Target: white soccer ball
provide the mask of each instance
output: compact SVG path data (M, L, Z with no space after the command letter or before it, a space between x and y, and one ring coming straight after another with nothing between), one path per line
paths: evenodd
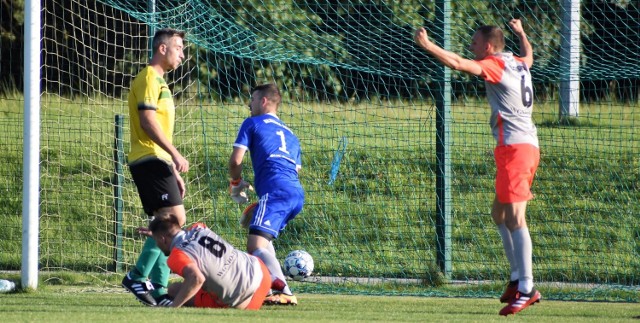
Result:
M310 276L313 271L314 267L314 263L313 259L309 253L303 250L294 250L287 255L284 260L284 273L288 276L297 281L301 281Z

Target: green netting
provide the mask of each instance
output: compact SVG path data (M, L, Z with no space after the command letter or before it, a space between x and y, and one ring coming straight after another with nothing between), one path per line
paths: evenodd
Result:
M175 143L191 163L185 203L189 222L202 220L235 245L244 247L245 233L237 223L241 210L227 195L227 163L237 128L248 113L246 105L250 87L263 82L277 82L285 96L280 116L300 137L304 154L301 179L308 196L302 213L275 244L280 258L293 249L305 248L315 258L316 270L310 282L294 285L294 290L314 292L497 297L509 274L500 239L490 217L494 175L493 142L488 125L489 110L481 80L452 72L451 138L452 278L446 282L436 265L436 99L441 78L439 65L414 45L413 29L425 25L432 35L440 33L436 1L161 1L152 13L145 1L88 1L56 0L43 3L40 269L121 273L135 261L143 241L134 230L146 222L128 170L124 171L122 259L116 261L117 242L114 206L114 115L127 115L126 98L131 79L147 63L149 29L170 27L187 30L187 61L167 77L178 104ZM484 23L505 26L508 48L517 52L517 42L505 24L513 16L521 17L534 49L535 122L538 126L542 157L527 215L534 246L534 276L546 299L638 301L640 261L639 144L635 121L639 90L640 12L639 1L581 1L581 44L579 118L558 119L560 82L570 80L559 58L563 10L560 1L457 1L451 3L451 49L470 57L466 47L475 28ZM10 84L22 84L21 2L11 1L1 5L0 116L0 187L6 197L0 203L5 226L0 232L0 270L19 270L21 229L22 97ZM128 119L124 117L124 149L128 152Z

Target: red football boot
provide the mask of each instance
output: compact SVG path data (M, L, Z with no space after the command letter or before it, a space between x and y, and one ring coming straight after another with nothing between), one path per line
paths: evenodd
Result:
M521 311L530 305L539 302L541 298L541 294L537 290L533 289L529 294L525 294L518 291L514 297L509 301L509 304L504 307L499 313L501 315L507 316L510 314L515 314Z
M519 281L517 280L513 281L511 281L508 283L506 288L503 294L501 295L500 300L501 303L507 303L514 297L518 290L518 287Z

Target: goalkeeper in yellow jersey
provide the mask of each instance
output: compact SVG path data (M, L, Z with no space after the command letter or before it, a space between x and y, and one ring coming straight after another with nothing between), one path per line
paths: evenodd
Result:
M133 80L128 99L131 139L131 148L128 157L129 168L139 194L145 213L151 218L159 212L175 214L181 226L185 224L186 218L183 202L185 191L185 184L179 172L188 172L189 163L172 144L175 116L175 107L171 92L163 77L165 73L178 67L185 58L183 40L185 33L174 29L160 29L155 34L153 40L153 53L150 63ZM167 286L170 274L170 270L167 264L167 258L157 246L155 240L149 236L145 242L143 249L135 265L123 279L122 285L144 304L151 306L169 306L173 303L167 293Z

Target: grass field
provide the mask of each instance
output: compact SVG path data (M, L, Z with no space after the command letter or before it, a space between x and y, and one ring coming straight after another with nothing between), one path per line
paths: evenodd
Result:
M149 308L138 303L133 296L120 289L91 286L45 286L36 292L24 293L0 294L0 316L3 322L214 322L218 321L237 322L458 322L503 322L507 321L530 322L637 322L640 318L640 308L637 304L555 301L544 300L516 315L505 318L496 314L502 306L497 299L388 296L337 295L325 294L298 294L300 305L295 307L265 306L259 311L252 311L181 308L182 309Z
M421 281L413 285L329 285L304 287L300 291L318 293L346 293L439 296L493 297L506 279L506 263L498 235L488 215L493 194L493 140L489 132L487 103L474 101L456 102L452 110L451 151L452 279L472 283L456 290L443 283L435 265L436 178L434 106L428 102L372 101L368 104L313 104L289 102L282 108L281 118L298 133L303 145L303 170L300 176L307 193L305 209L275 244L281 258L290 250L301 248L311 252L316 262L316 276L412 279ZM534 185L535 198L530 204L527 215L534 244L534 270L537 282L560 285L545 290L546 299L606 300L638 302L638 270L640 263L640 135L636 129L640 118L633 107L609 102L581 105L581 119L567 123L557 122L557 107L552 102L535 106L542 152L541 164ZM124 102L99 98L72 100L51 95L42 97L40 267L43 271L58 270L106 273L127 269L141 248L142 238L135 234L134 228L145 223L134 186L125 167L123 191L123 259L114 264L113 164L114 114L126 114ZM241 209L229 199L227 189L227 163L236 130L247 113L244 102L219 104L184 101L178 111L176 143L190 161L192 169L186 174L188 221L203 221L236 246L243 246L246 233L236 224ZM21 97L0 98L0 164L0 190L5 194L0 203L4 229L0 231L0 270L19 270L21 249L22 129ZM334 158L343 137L348 142L333 185L327 185ZM471 284L477 281L494 282L478 287ZM125 152L128 138L125 122Z

